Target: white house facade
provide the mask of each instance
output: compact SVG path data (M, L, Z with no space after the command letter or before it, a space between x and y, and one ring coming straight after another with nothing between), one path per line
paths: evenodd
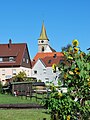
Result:
M47 82L52 82L52 81L56 83L58 78L60 74L59 70L57 69L59 68L56 68L56 72L53 72L52 66L48 67L44 62L42 59L38 59L36 63L34 65L32 69L32 77L36 77L37 79L38 80L39 80L46 83Z

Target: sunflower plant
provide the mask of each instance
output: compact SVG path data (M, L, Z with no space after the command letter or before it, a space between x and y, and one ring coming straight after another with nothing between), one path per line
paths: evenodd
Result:
M51 120L82 120L89 119L90 109L90 73L90 53L85 53L80 50L80 47L78 47L79 43L76 39L72 41L72 46L69 47L67 51L63 51L64 57L64 59L62 63L60 63L59 68L60 72L60 76L59 83L61 82L62 86L67 86L67 92L65 93L62 92L60 84L58 90L56 87L56 90L54 85L54 92L53 90L49 96L49 97L46 101L46 105L49 110L51 110Z

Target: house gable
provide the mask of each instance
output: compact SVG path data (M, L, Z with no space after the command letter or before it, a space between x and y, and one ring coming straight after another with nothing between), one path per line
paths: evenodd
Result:
M62 59L63 61L63 57L64 55L62 53L58 52L53 52L51 53L37 53L35 57L34 58L33 62L32 63L33 66L32 71L32 76L37 78L38 79L42 80L44 82L50 81L48 82L52 81L56 81L54 80L58 79L60 73L58 69L57 70L56 74L54 71L53 73L52 65L54 64L58 65L59 64Z
M32 69L32 76L37 78L37 80L41 80L41 81L45 82L46 71L46 67L45 64L40 60L42 59L38 59L36 63L34 65Z
M38 69L36 68L40 69L45 68L45 64L43 63L41 59L38 59L36 63L34 64L33 69Z
M10 40L8 44L0 44L0 65L1 69L3 67L20 67L22 64L22 60L25 52L25 49L27 49L26 51L28 51L27 47L26 46L28 45L26 43L12 44ZM30 63L29 53L27 52L28 54L29 61ZM31 69L31 65L29 62L29 66ZM26 66L24 65L23 65L24 67Z
M24 50L22 59L21 66L24 67L31 68L31 62L28 50L27 45L26 46Z

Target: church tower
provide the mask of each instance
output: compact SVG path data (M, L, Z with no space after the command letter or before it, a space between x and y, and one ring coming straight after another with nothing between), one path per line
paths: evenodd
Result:
M49 40L47 36L46 31L44 24L43 22L41 32L40 36L38 40L38 52L43 53L49 45Z

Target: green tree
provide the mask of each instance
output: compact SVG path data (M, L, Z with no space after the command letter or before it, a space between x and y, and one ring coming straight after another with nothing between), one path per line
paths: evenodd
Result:
M72 48L71 44L69 44L65 47L60 48L62 49L62 53L64 51L69 51L70 49L71 48Z
M14 80L12 81L19 82L24 81L24 77L27 77L25 72L23 70L21 73L21 70L18 74L13 77Z

